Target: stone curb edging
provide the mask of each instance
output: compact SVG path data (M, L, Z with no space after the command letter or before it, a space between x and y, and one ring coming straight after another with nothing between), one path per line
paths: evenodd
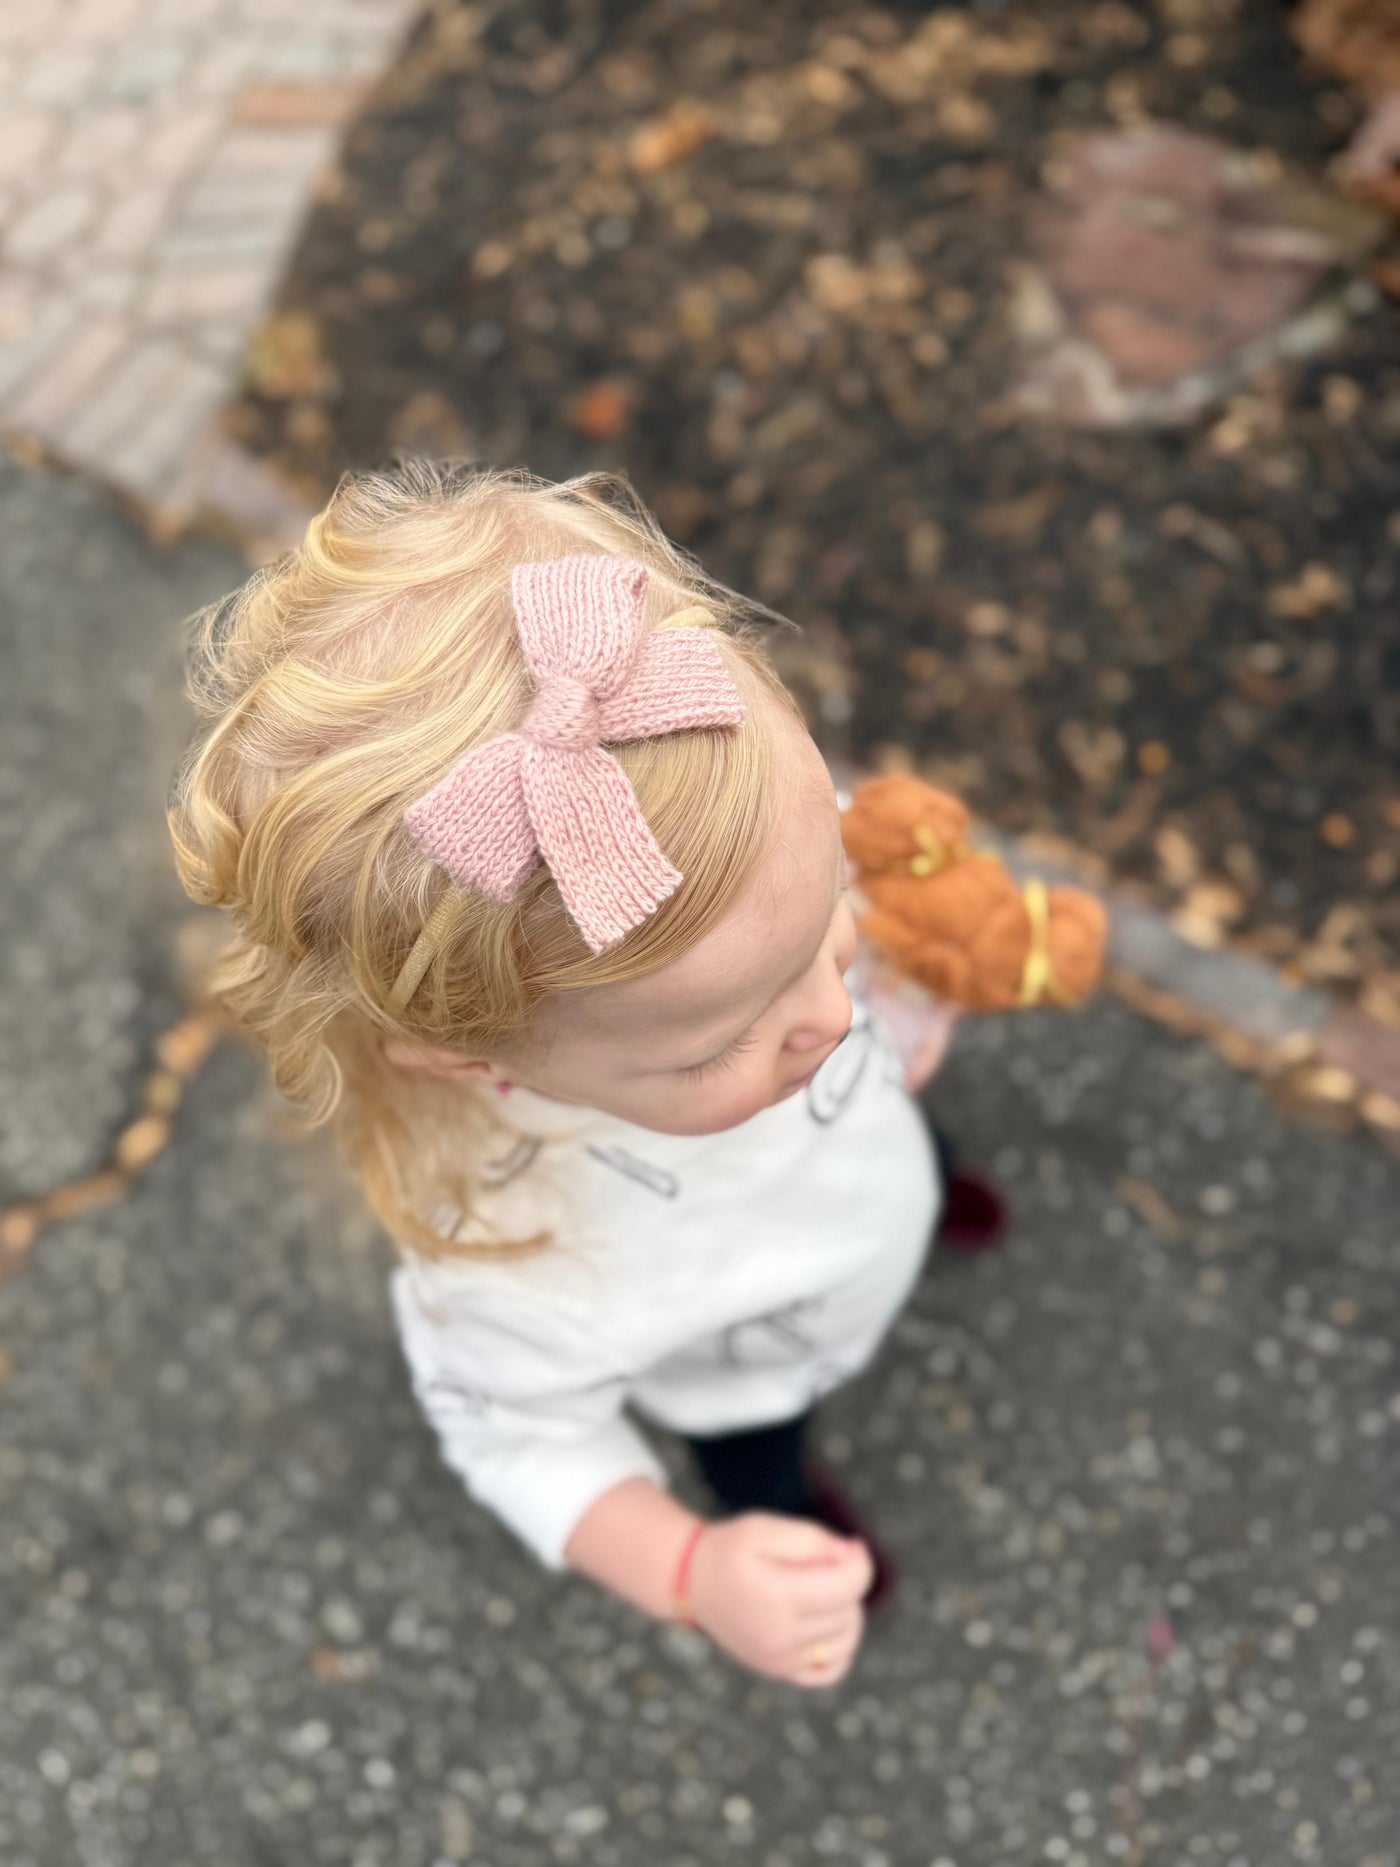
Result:
M1314 987L1291 980L1270 964L1238 949L1201 947L1177 931L1166 917L1120 889L1098 885L1070 865L1048 862L1012 838L988 837L1014 873L1085 887L1102 901L1108 913L1107 985L1130 1003L1162 1021L1210 1036L1233 1062L1274 1075L1292 1072L1294 1088L1305 1098L1353 1108L1370 1126L1400 1135L1400 1031Z

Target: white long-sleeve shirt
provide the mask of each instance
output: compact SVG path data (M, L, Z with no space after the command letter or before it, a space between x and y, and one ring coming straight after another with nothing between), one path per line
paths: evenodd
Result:
M924 1121L902 1087L900 1059L859 1000L851 1033L805 1090L722 1134L679 1138L516 1090L505 1110L519 1137L486 1174L478 1221L500 1238L548 1232L554 1241L538 1255L506 1261L408 1256L393 1280L395 1309L416 1392L450 1463L472 1491L551 1567L559 1567L572 1528L607 1489L638 1474L664 1484L664 1472L628 1412L691 1436L719 1433L791 1419L867 1364L915 1280L934 1228L937 1179Z

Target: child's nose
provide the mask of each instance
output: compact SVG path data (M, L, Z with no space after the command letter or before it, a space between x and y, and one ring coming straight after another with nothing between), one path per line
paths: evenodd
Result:
M813 985L810 995L799 1011L794 1027L784 1047L798 1053L812 1052L829 1047L843 1039L851 1026L852 1002L840 971L834 965L824 971L823 977Z

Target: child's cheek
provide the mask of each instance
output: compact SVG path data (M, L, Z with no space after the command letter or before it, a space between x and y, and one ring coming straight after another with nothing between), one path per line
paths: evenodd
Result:
M770 1105L772 1098L772 1084L767 1081L760 1083L751 1080L743 1083L727 1084L710 1092L706 1114L716 1130L738 1126L752 1118Z
M665 1111L666 1124L676 1133L702 1135L718 1133L739 1125L757 1111L750 1092L735 1084L681 1084L666 1098ZM653 1103L637 1117L645 1126L649 1114L653 1120L663 1111Z

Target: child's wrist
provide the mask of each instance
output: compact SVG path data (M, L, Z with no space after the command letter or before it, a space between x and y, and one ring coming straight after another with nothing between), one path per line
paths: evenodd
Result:
M699 1625L695 1612L691 1577L696 1550L709 1524L703 1519L694 1522L688 1531L675 1564L670 1591L672 1617L688 1626L695 1627Z

